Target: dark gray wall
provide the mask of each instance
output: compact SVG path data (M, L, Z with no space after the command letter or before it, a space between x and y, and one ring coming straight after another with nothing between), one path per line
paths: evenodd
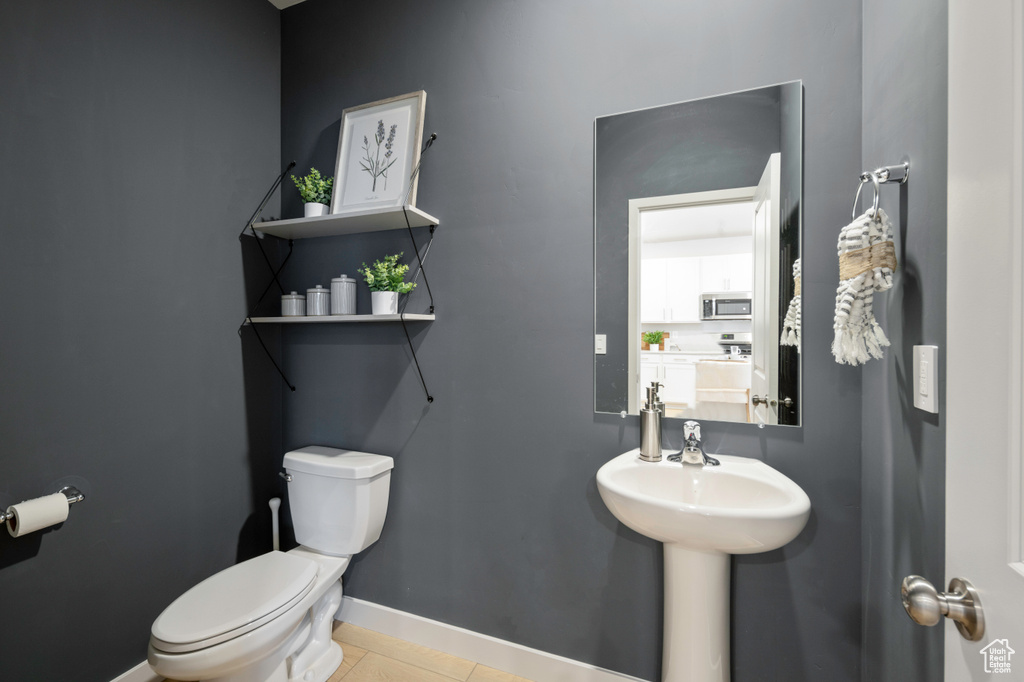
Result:
M280 458L279 385L235 333L247 304L242 250L236 237L279 169L279 12L264 0L179 1L167 2L42 0L0 4L0 123L3 151L0 167L0 318L0 507L54 491L67 482L77 484L87 496L60 528L15 539L0 531L0 680L73 680L105 682L144 660L151 622L167 604L196 582L238 560L269 548L265 501L276 491L273 457ZM251 357L259 372L244 372Z
M660 665L661 548L618 524L598 498L593 475L602 463L638 444L638 420L593 414L593 121L601 115L803 78L805 88L804 285L804 426L797 429L708 424L704 433L711 451L760 457L804 486L815 506L807 530L784 550L734 561L734 680L860 680L860 375L835 366L829 351L836 275L834 241L848 210L861 160L861 4L788 0L770 3L627 2L623 0L378 2L348 3L311 0L282 12L282 154L305 167L333 168L342 109L422 88L428 91L426 129L440 135L424 162L418 205L442 220L427 264L439 319L414 330L414 344L435 402L427 406L400 328L379 326L286 329L284 362L297 391L285 397L285 447L318 443L380 452L396 457L387 525L380 541L354 560L345 588L353 596L648 679L656 679ZM289 288L309 287L387 253L410 250L406 236L397 232L299 242L288 270ZM285 214L300 215L299 199L288 193ZM423 310L426 293L421 285L408 309ZM667 437L678 443L678 424L672 422Z
M900 583L906 575L919 574L944 587L945 447L945 371L940 369L939 395L940 413L936 416L913 408L913 344L938 345L942 367L946 327L947 3L923 0L901 3L864 0L863 168L899 163L908 154L913 166L907 186L883 186L881 205L893 218L899 263L892 291L876 296L876 315L892 342L883 361L871 361L863 370L862 490L863 592L863 680L902 682L929 682L942 679L944 627L926 628L911 623L900 603Z
M607 354L595 356L595 410L614 414L628 409L629 304L628 285L629 253L628 207L631 199L757 186L769 157L781 149L781 88L774 87L600 117L595 123L595 267L596 333L607 335Z

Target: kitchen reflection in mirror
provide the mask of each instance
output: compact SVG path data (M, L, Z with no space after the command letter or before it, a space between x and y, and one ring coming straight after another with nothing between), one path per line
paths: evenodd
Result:
M595 332L605 337L604 353L595 354L595 410L601 412L638 414L650 382L659 382L667 417L759 424L799 425L800 343L799 267L802 140L802 83L790 83L597 118L595 126Z

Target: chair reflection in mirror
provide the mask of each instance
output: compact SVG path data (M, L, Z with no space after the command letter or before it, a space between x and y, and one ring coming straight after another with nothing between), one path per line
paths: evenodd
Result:
M749 361L727 360L701 360L696 365L696 404L694 412L697 418L735 422L751 422L750 405L751 375L751 365Z

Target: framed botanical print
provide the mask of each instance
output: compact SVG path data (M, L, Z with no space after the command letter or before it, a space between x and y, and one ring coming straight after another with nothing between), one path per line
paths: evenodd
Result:
M418 174L414 173L420 158L426 95L424 90L343 110L331 210L332 214L352 212L373 208L386 207L415 206Z

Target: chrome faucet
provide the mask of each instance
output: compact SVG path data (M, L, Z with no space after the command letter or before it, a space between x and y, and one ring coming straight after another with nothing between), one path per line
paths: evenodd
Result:
M687 421L683 423L684 446L680 452L669 456L668 461L680 461L683 465L714 466L720 465L720 461L706 454L701 447L700 442L701 435L699 422L693 421Z

